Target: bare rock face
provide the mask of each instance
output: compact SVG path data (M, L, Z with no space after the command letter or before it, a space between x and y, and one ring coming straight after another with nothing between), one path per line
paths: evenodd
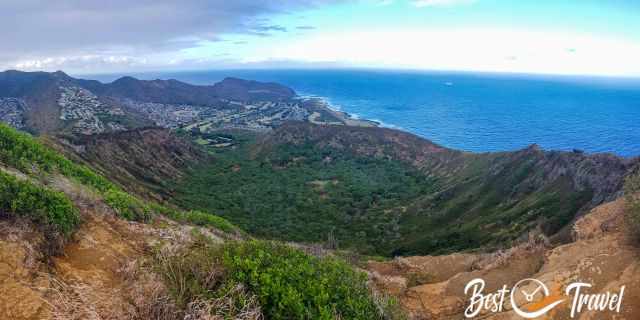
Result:
M506 284L510 290L520 279L533 278L541 281L550 289L550 296L545 299L538 297L529 303L518 300L520 306L534 310L549 303L553 299L565 298L563 302L539 319L572 319L570 312L573 296L565 296L565 290L570 284L578 281L593 284L588 293L619 292L621 286L626 286L620 312L586 310L576 315L573 319L640 319L640 249L630 245L625 232L623 220L624 200L618 199L595 208L574 223L573 228L574 242L556 247L551 247L539 238L508 250L485 254L454 255L401 258L386 263L370 262L368 268L373 282L381 289L397 297L412 319L465 319L464 312L469 304L469 297L464 294L464 286L472 279L481 278L486 282L485 293L494 292ZM506 302L501 313L483 312L477 317L484 319L522 319ZM437 275L431 278L424 277L418 282L410 283L415 273ZM397 287L396 283L404 283L409 285Z

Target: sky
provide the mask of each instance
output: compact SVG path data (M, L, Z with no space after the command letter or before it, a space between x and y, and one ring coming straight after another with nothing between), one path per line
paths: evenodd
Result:
M640 77L640 0L451 0L232 0L109 0L0 0L0 69L63 71L75 74L251 68L377 68L605 75Z

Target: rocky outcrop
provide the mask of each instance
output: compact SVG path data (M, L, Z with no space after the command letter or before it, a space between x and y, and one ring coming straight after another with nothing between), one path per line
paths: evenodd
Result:
M463 319L465 309L469 304L469 296L464 294L464 287L471 279L482 278L486 283L485 293L494 292L504 285L510 288L522 279L533 278L542 281L549 289L552 295L563 295L569 284L578 281L593 284L588 293L601 293L619 291L621 286L626 286L620 312L610 311L584 311L572 319L635 319L640 317L640 248L630 245L625 232L623 214L625 200L619 199L596 207L573 224L574 241L568 244L552 247L541 238L532 237L528 243L507 250L484 254L457 254L441 256L398 258L390 262L370 262L368 267L372 280L380 289L398 297L413 319ZM512 310L509 301L505 301L503 312L484 312L476 318L489 319L523 319ZM571 298L566 300L547 314L546 319L571 319ZM534 300L519 306L532 308L549 302L540 295ZM411 283L416 274L429 275L420 277L418 282Z

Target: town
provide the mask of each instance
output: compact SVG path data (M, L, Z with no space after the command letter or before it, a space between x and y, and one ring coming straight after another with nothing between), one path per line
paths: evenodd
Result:
M26 106L24 101L20 99L14 98L0 98L0 121L18 129L24 128L24 116L23 116Z

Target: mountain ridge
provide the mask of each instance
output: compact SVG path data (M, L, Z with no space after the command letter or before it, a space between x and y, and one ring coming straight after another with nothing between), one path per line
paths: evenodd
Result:
M640 162L640 158L626 159L610 154L585 154L581 152L545 151L535 144L521 150L507 152L475 153L452 150L407 132L385 128L335 125L331 122L318 124L309 111L320 110L282 100L292 100L296 92L281 85L229 78L211 86L193 86L173 79L144 81L125 76L106 85L92 80L75 79L63 73L28 73L10 71L0 74L0 89L3 83L12 84L0 92L18 93L35 90L34 84L42 83L52 90L62 90L57 102L66 117L71 118L88 113L89 117L81 118L72 131L53 131L51 141L67 154L116 179L124 188L157 199L171 199L176 193L169 185L174 182L180 185L196 176L207 177L206 172L197 172L224 155L215 155L221 151L237 155L240 162L253 161L263 162L275 169L290 166L296 162L296 153L304 149L301 164L316 173L319 164L304 158L332 154L323 160L324 166L333 166L331 156L346 162L338 165L360 161L377 163L382 166L394 161L401 163L387 179L403 179L400 172L422 179L415 187L423 188L422 194L400 195L395 205L374 214L383 227L397 231L380 233L389 237L384 254L417 254L440 250L450 251L497 245L501 241L514 241L520 234L533 229L562 241L566 236L566 225L597 205L620 196L624 178L628 171ZM242 145L233 135L224 134L229 128L252 131L258 127L256 140ZM262 110L269 110L264 117L276 120L263 127L263 119L239 126L233 123L238 115L246 114L248 119L254 119ZM222 103L204 111L197 106L168 104L209 99ZM358 208L347 209L366 215L376 212L377 200L368 200ZM166 112L175 112L175 122L163 122L165 129L148 127ZM257 172L270 178L280 174L265 167ZM363 180L376 192L387 189L376 182ZM310 240L319 241L319 232L330 232L321 227ZM203 147L191 147L183 139L195 141ZM194 201L204 206L192 209L209 210L207 202ZM359 230L366 233L367 221L363 219ZM203 154L211 151L215 153L209 161ZM327 188L318 195L329 199ZM366 176L374 167L361 168ZM237 217L246 214L246 210L235 211ZM283 211L291 209L287 204L281 203ZM311 185L322 183L314 180L305 182ZM202 113L215 112L210 119ZM232 214L225 216L239 224ZM257 185L261 182L248 180L248 184ZM450 229L437 228L443 225L452 225ZM219 129L213 125L214 121L223 126ZM302 211L297 219L306 219ZM341 237L352 238L347 231ZM156 164L149 154L157 158ZM251 225L241 225L252 230Z
M338 289L356 298L373 318L402 319L400 310L387 311L387 301L369 293L365 277L343 262L343 258L357 265L370 255L396 257L393 261L371 262L363 267L382 292L397 297L411 318L456 318L462 311L462 286L470 277L483 276L510 284L522 277L539 276L562 287L567 281L557 279L558 272L598 278L598 289L622 281L637 283L637 251L626 242L622 194L625 179L640 166L640 158L623 158L615 155L543 150L535 144L521 150L489 153L471 153L448 148L407 132L386 128L347 125L347 121L321 107L292 99L296 92L278 85L229 78L216 85L198 88L173 80L142 81L123 77L110 86L57 73L26 73L11 71L0 73L0 106L7 109L0 117L42 134L38 139L0 124L0 229L0 288L14 294L0 298L0 316L22 319L66 315L123 318L198 317L215 303L242 302L251 314L281 315L274 309L289 305L279 299L282 286L296 292L297 302L329 297ZM611 249L617 262L607 267L615 276L604 276L588 268L590 261L607 262ZM212 278L216 280L215 293L225 295L225 301L208 296ZM217 103L211 107L180 104L209 99ZM285 242L289 244L252 239L241 228L258 237ZM186 278L172 278L177 267ZM182 289L186 280L189 289L178 295L172 293ZM348 305L341 305L342 312L356 312ZM569 252L572 261L564 261L560 255ZM308 287L324 289L322 295Z
M123 77L110 83L103 83L93 80L76 79L60 71L54 73L40 72L26 72L11 70L0 73L0 99L13 98L23 99L27 107L24 113L26 129L33 132L52 133L68 131L69 118L64 119L58 114L64 106L60 101L65 89L76 104L72 107L82 109L83 123L80 127L94 127L93 130L83 130L87 133L99 133L107 131L120 130L122 126L130 129L150 124L142 120L145 116L144 104L188 105L194 108L205 107L214 110L229 109L228 100L240 100L247 102L256 100L275 101L287 101L295 96L295 92L289 88L273 83L263 83L233 78L229 78L210 86L197 86L174 80L140 80L130 77ZM113 123L112 130L100 127ZM99 105L102 109L94 110ZM116 112L112 110L126 110Z

